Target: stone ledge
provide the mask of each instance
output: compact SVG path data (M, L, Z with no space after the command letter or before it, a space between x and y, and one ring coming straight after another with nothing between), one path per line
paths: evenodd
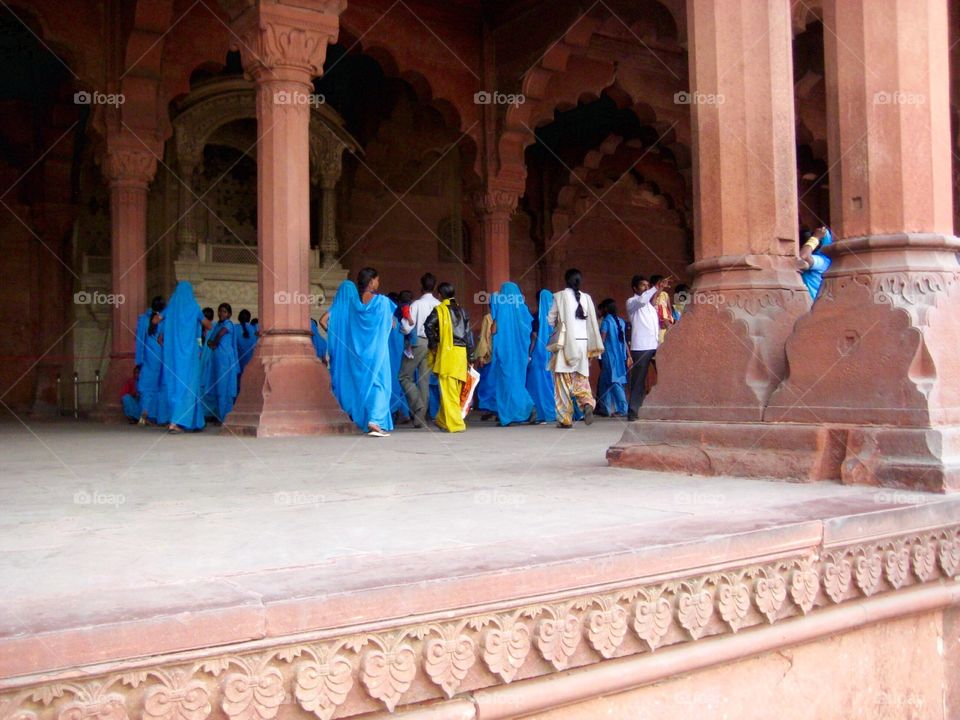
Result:
M493 612L450 614L427 621L419 617L371 632L344 631L327 638L281 638L162 657L79 668L61 673L6 679L0 701L1 720L71 720L93 716L100 720L125 720L132 715L148 720L204 720L211 716L242 720L315 715L323 720L446 698L469 692L480 698L513 681L548 677L569 669L595 666L609 678L616 669L603 669L606 661L630 662L663 646L681 648L704 638L720 639L747 629L860 604L868 598L895 604L901 613L916 611L907 595L901 604L897 594L930 591L957 603L960 592L952 581L960 571L960 523L852 543L812 548L785 557L634 585L529 601ZM769 641L783 645L788 634L775 633ZM867 614L856 610L854 617L862 623Z

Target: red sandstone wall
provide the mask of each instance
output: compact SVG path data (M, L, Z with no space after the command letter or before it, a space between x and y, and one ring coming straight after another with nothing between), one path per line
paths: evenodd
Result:
M960 706L956 702L960 678L957 672L956 639L951 637L953 657L941 653L945 627L951 627L950 611L926 614L877 625L820 641L733 663L620 694L528 716L530 720L593 720L601 717L630 718L634 720L719 720L733 717L742 720L886 720L953 720L960 716Z

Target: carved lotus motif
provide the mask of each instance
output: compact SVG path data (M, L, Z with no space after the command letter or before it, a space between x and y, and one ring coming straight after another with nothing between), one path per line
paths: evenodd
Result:
M425 645L424 667L427 674L433 682L441 687L448 697L452 697L475 661L475 644L472 638L465 634L461 634L451 638L430 638Z
M351 662L339 655L334 655L326 664L311 661L300 663L297 667L294 688L295 696L304 709L315 714L321 720L330 720L338 707L344 703L353 684Z
M491 672L498 675L507 683L511 682L519 669L525 661L531 648L530 631L526 624L518 622L506 624L501 628L493 627L485 634L483 653L483 658Z
M62 709L58 716L58 720L127 720L128 717L123 697L116 694L110 694L100 698L74 702L69 704Z
M936 555L932 546L927 543L919 543L913 547L912 557L914 574L920 582L925 582L932 577L936 561Z
M369 694L384 703L390 712L394 710L403 693L409 689L416 674L416 654L410 644L402 643L388 651L380 649L367 650L363 658L360 677Z
M893 588L898 589L903 585L907 577L910 565L910 554L909 549L905 546L900 546L887 551L885 555L885 560L884 564L888 581Z
M661 643L669 628L672 618L672 609L669 601L662 594L639 600L635 605L634 620L634 629L640 639L646 642L651 651L655 650Z
M561 618L546 618L539 621L536 642L542 656L558 670L564 669L579 644L581 633L581 624L579 618L575 615L569 613Z
M280 705L284 701L285 694L282 675L276 667L267 667L255 676L241 673L229 673L224 680L223 699L221 704L224 711L231 720L270 720L276 716Z
M624 639L627 631L627 613L620 605L613 605L607 609L591 611L587 617L587 633L589 641L596 651L606 658L611 658Z
M157 685L148 689L144 699L143 714L144 720L204 720L210 713L212 708L209 701L209 691L205 684L199 680L193 680L177 687L170 687L166 685Z
M768 577L761 577L757 579L755 586L755 599L757 607L767 618L769 623L773 623L786 598L787 593L786 584L784 578L778 574L772 574Z
M872 550L857 558L856 565L856 581L858 586L865 596L869 597L877 590L883 571L881 556Z
M794 571L791 582L791 596L794 602L805 614L812 609L819 583L819 577L815 569L808 566Z
M960 540L944 538L940 540L939 558L942 570L947 577L952 577L960 566Z
M721 616L734 632L738 631L742 625L750 606L750 591L746 584L740 581L733 582L728 580L721 583L718 592L718 607Z
M823 581L824 588L830 598L836 603L840 603L849 589L852 578L852 570L850 561L845 557L832 557L832 559L824 564Z
M688 631L693 639L698 639L702 634L713 612L713 599L709 591L704 588L697 591L683 591L678 596L678 618L680 625Z

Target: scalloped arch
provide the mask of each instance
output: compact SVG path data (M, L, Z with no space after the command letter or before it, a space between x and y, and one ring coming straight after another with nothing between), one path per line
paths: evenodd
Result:
M461 140L461 154L464 159L464 167L473 168L473 176L470 186L479 184L479 175L476 167L478 155L478 139L477 122L469 128L465 127L463 115L454 99L438 96L435 91L435 85L430 76L417 69L402 67L396 56L389 48L374 42L364 46L362 34L358 36L350 21L341 16L341 23L339 44L347 48L347 54L363 54L377 62L386 77L400 79L410 86L419 102L430 107L439 113L445 124L465 133Z
M603 20L589 13L582 16L547 51L538 63L525 74L521 83L521 89L526 99L524 104L507 107L498 144L498 177L504 185L522 194L526 172L523 151L535 141L532 130L551 121L556 111L575 106L580 100L598 98L602 92L612 91L611 96L619 107L634 107L638 117L645 122L653 122L656 116L652 109L616 82L617 67L614 61L600 61L589 58L583 53L603 24ZM682 2L675 0L657 0L670 14L676 24L679 38L686 36L686 17ZM679 154L686 159L688 152Z

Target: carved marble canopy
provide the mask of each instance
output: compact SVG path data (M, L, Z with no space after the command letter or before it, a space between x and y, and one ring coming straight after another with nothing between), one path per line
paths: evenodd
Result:
M203 165L203 150L220 128L240 120L256 118L255 84L241 77L211 79L198 85L179 104L177 113L173 119L176 158L180 167L188 172ZM359 142L345 129L343 118L331 107L325 104L311 105L310 138L310 160L311 182L316 183L323 178L339 178L342 168L342 151L358 152Z

